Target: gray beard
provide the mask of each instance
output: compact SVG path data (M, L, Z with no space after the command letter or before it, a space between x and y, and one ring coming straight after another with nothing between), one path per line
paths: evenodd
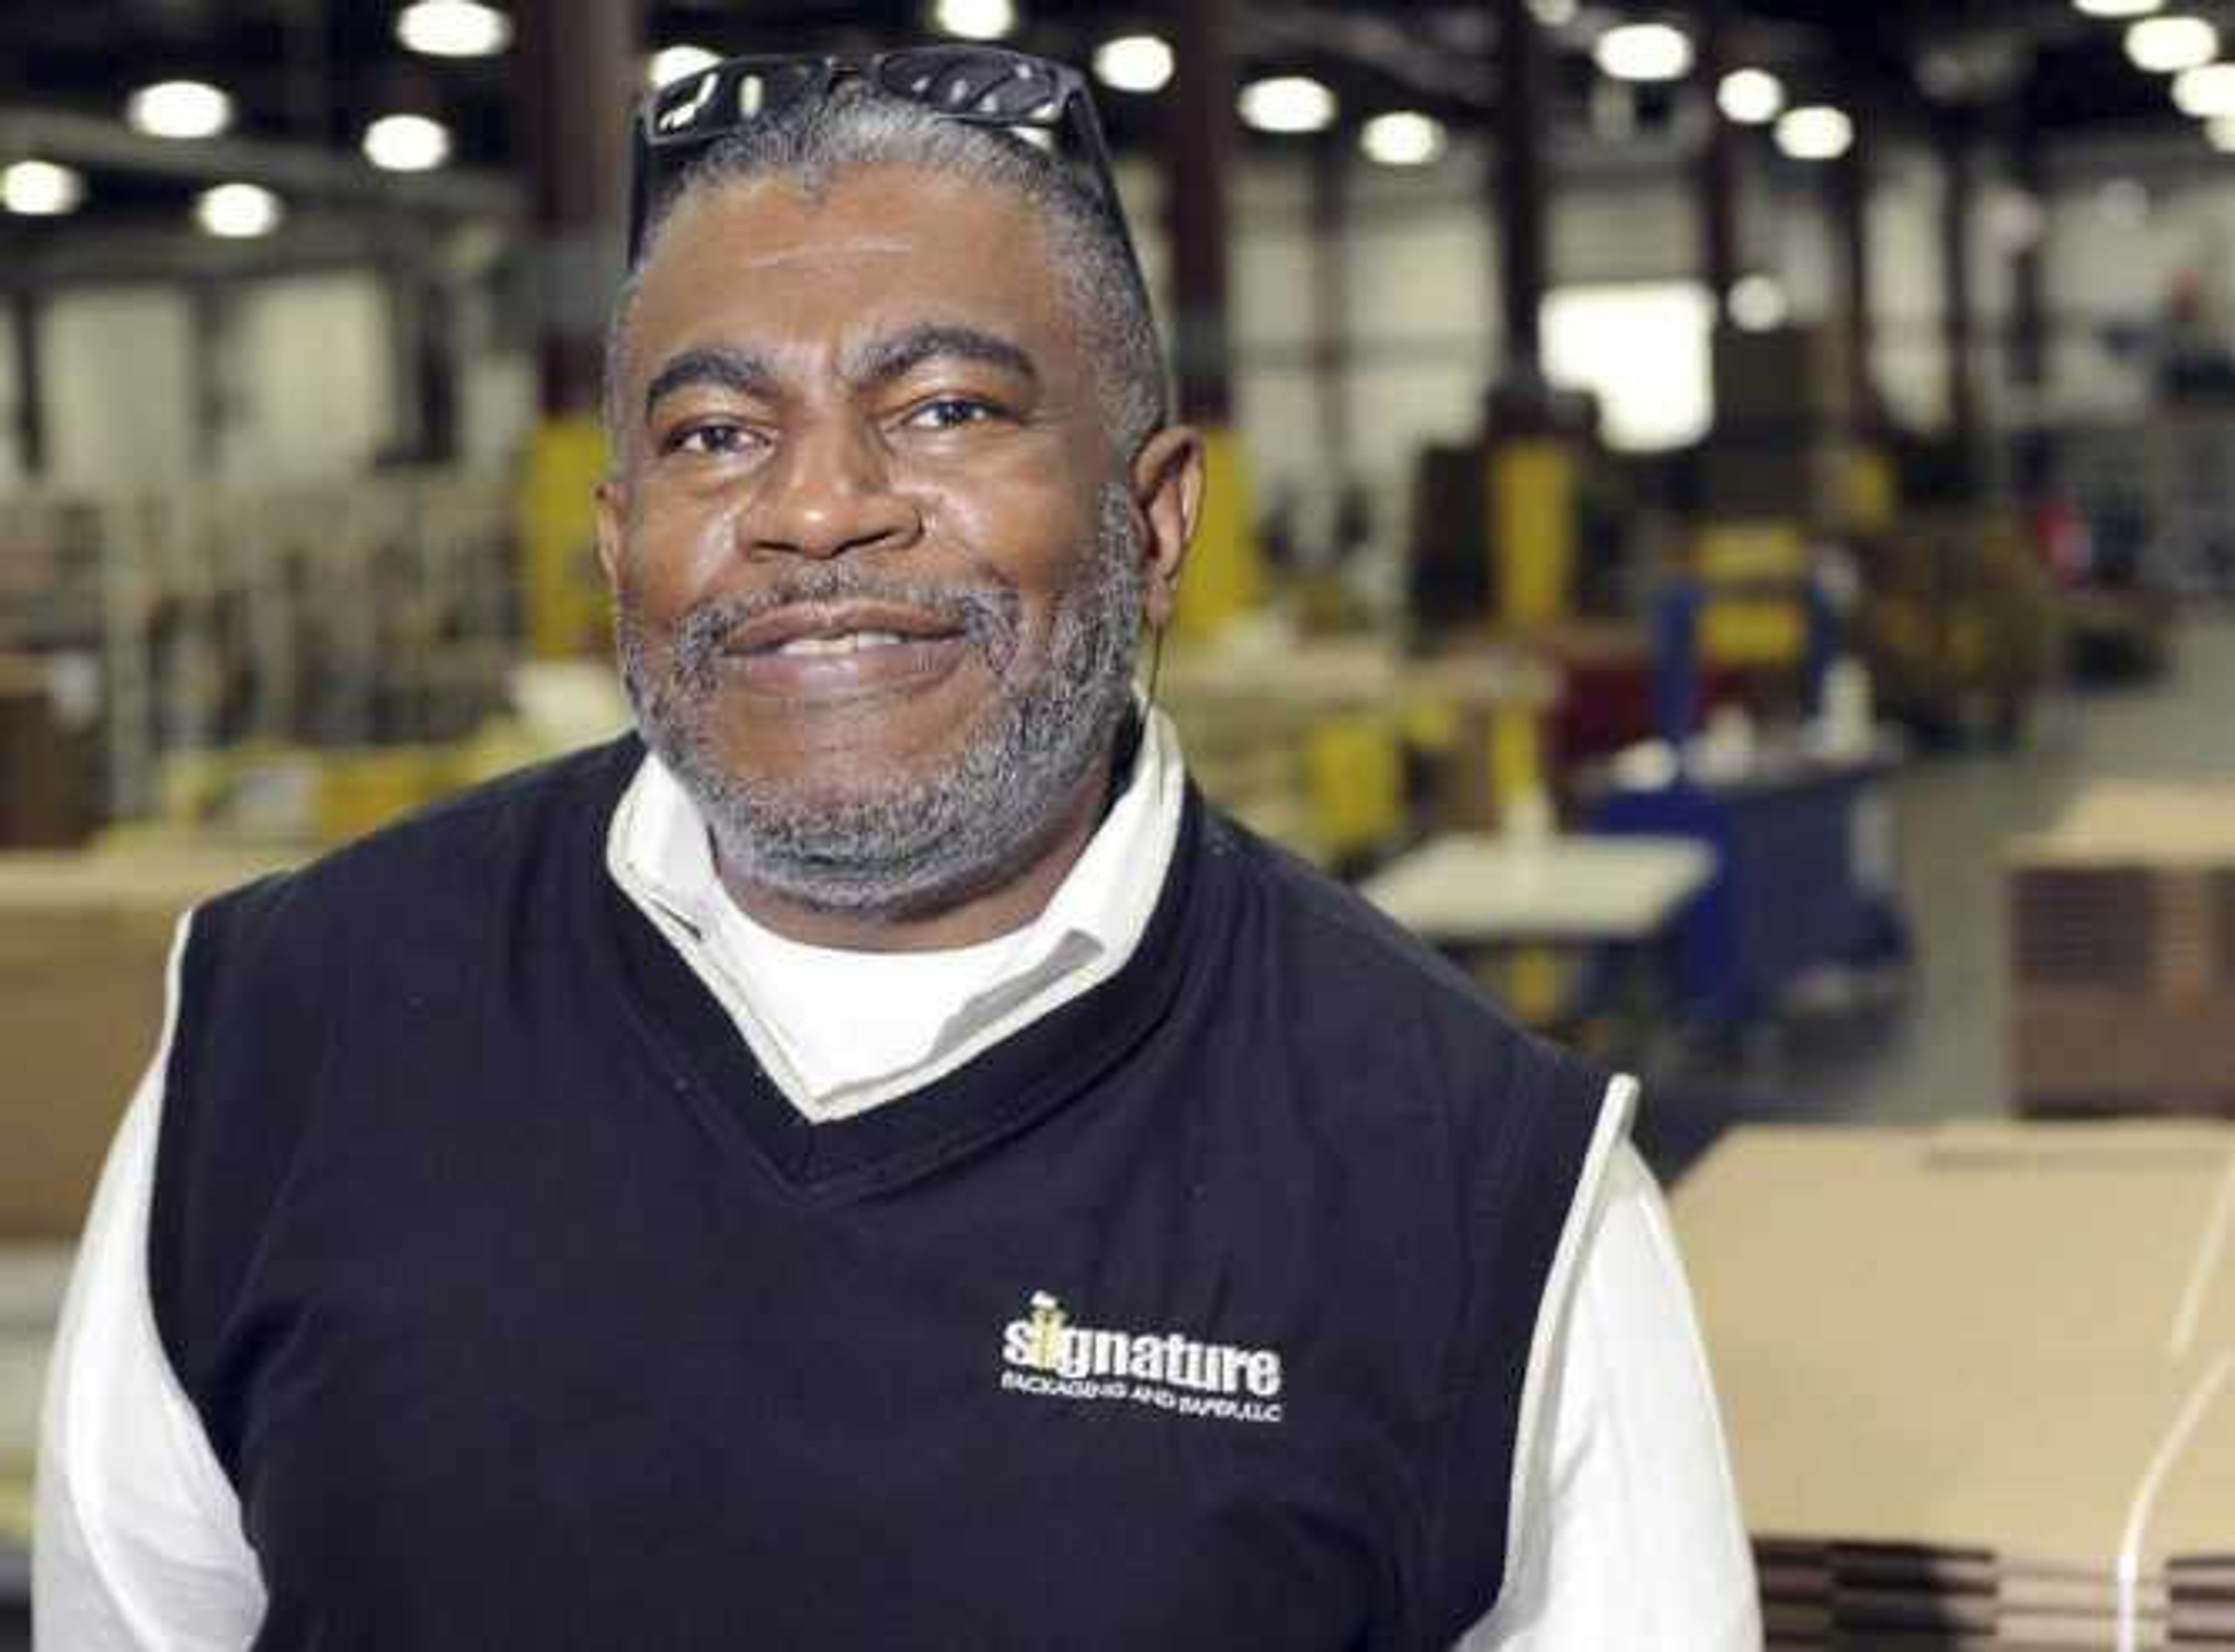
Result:
M1058 600L1045 662L1028 675L1019 673L1019 606L1014 589L999 584L958 587L905 586L852 566L818 563L750 598L707 601L684 615L665 659L624 595L616 632L623 677L643 735L698 806L728 874L790 902L818 911L905 918L942 910L1009 881L1057 836L1093 765L1107 757L1130 702L1146 579L1132 508L1124 488L1113 485L1102 497L1096 544L1076 583ZM921 777L896 777L891 784L841 794L811 781L787 783L730 770L719 753L718 672L723 641L756 614L796 601L878 599L928 610L959 626L991 669L997 692L955 758Z

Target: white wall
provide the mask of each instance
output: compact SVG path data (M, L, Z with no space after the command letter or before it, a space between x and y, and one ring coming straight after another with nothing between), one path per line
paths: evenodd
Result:
M224 436L222 469L226 480L287 484L361 472L395 436L398 396L386 295L379 280L368 274L335 273L258 281L242 285L234 294L228 428Z
M190 395L193 323L187 296L174 286L101 286L58 293L43 309L40 338L49 479L62 488L118 491L176 484L193 475L194 447Z

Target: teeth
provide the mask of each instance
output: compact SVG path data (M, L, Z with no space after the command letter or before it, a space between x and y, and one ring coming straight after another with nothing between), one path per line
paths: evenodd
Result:
M898 645L905 640L899 633L882 631L863 631L829 637L803 637L794 639L783 645L777 652L783 655L824 656L849 654L866 648Z

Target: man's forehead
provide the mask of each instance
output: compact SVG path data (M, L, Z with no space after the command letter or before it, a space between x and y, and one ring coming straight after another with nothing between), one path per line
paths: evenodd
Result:
M858 168L812 192L786 176L768 176L711 186L681 205L657 240L641 278L639 326L645 334L668 340L790 321L820 333L840 324L853 342L895 328L941 323L992 327L1005 334L1038 337L1041 351L1072 331L1066 296L1030 208L1013 191L920 167L884 166Z
M1034 215L1019 193L1003 186L913 164L885 163L854 167L813 188L789 174L770 174L711 183L681 205L654 247L653 264L670 261L662 253L680 253L690 262L710 259L739 270L853 254L927 257L981 256L998 248L1003 264L1028 263L1043 239Z

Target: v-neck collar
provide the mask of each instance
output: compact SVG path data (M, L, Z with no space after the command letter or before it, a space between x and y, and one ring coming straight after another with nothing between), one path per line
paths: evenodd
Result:
M647 916L603 870L603 820L589 823L587 866L620 957L627 1006L673 1089L702 1111L710 1131L750 1157L795 1196L818 1203L842 1203L916 1177L1031 1125L1074 1096L1137 1044L1168 1010L1189 965L1183 936L1200 923L1196 869L1204 804L1190 782L1183 803L1179 837L1154 912L1131 958L1111 976L904 1098L858 1116L816 1123L804 1118L754 1057L731 1014Z

